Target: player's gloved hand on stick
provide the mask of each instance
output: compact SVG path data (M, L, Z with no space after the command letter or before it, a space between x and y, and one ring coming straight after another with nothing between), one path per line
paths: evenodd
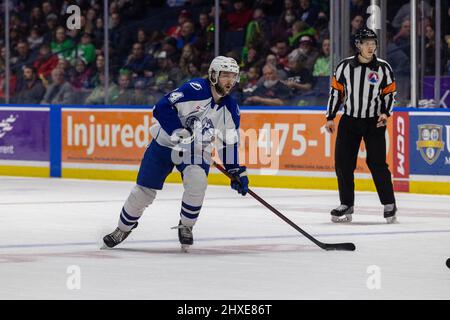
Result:
M175 130L174 130L170 138L171 141L176 144L188 144L192 143L195 137L193 132L192 129L188 128L180 128Z
M247 194L248 190L249 181L247 175L246 167L245 166L241 166L237 168L228 169L227 171L233 178L231 181L231 188L235 190L240 194L244 196Z

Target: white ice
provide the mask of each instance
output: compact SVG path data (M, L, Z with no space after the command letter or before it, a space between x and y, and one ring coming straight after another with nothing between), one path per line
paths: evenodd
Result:
M323 251L251 197L239 196L226 186L209 186L203 208L194 230L195 243L187 254L180 252L176 231L169 228L178 224L182 185L167 184L141 218L138 226L126 241L113 250L99 250L102 237L116 228L121 207L134 183L125 182L0 177L0 299L211 299L215 300L240 299L450 299L450 270L444 264L450 253L450 197L397 193L399 224L387 225L382 216L382 208L375 193L357 192L353 224L339 225L330 222L329 210L338 204L337 191L254 188L254 191L306 231L324 242L355 242L356 252Z

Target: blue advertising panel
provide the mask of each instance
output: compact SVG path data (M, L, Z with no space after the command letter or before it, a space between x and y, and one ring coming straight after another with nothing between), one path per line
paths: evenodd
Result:
M410 136L410 174L439 175L450 176L450 112L411 112L409 120Z

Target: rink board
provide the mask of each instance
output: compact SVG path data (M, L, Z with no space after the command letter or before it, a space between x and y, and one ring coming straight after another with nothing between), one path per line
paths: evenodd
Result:
M76 106L44 108L40 106L1 106L0 111L0 125L7 130L0 139L0 174L5 175L117 180L134 181L136 177L140 160L151 138L149 127L153 124L152 111L143 107L96 107ZM337 184L334 169L334 149L336 134L330 135L324 129L324 107L281 107L277 108L255 107L243 107L241 111L241 139L240 160L248 166L252 186L290 188L324 189L337 190ZM399 107L389 121L386 133L387 149L387 161L392 172L395 190L405 192L450 194L450 113L442 109L413 110ZM355 172L355 186L357 190L376 191L366 164L366 150L362 142ZM228 184L227 179L213 169L208 177L211 184ZM182 179L177 171L168 176L167 182L179 183Z

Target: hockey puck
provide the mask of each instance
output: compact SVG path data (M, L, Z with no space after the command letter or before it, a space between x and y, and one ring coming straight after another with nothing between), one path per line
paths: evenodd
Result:
M450 257L448 260L447 258L446 264L449 269L450 267Z

